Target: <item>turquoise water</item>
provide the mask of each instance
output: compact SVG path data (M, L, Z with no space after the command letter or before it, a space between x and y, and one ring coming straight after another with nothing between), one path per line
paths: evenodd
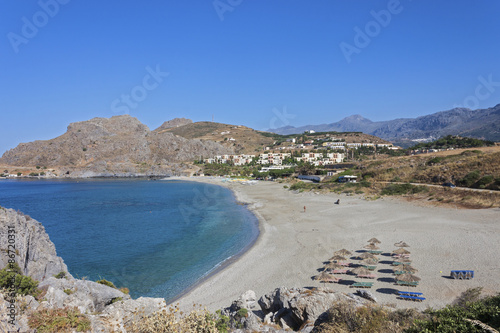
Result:
M226 260L236 255L249 246L258 236L257 220L245 207L237 203L228 189L213 185L182 181L120 180L99 179L90 180L0 180L0 206L22 211L42 223L57 249L57 254L63 258L71 274L78 278L86 277L94 281L103 278L112 281L117 287L128 287L132 297L146 296L173 299L218 267Z

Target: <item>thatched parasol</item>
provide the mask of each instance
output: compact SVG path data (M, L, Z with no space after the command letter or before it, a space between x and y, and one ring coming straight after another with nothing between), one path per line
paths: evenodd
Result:
M372 265L376 265L378 264L378 260L374 258L369 258L362 260L360 263L363 265L371 266Z
M336 263L328 263L330 264L326 264L324 267L325 270L330 270L341 269L345 269L345 267Z
M351 252L346 249L342 249L340 250L339 250L335 252L334 251L334 255L338 255L345 256L349 255L353 252Z
M373 254L366 252L363 253L357 256L358 258L362 259L366 259L370 258L377 259L377 257Z
M341 261L346 260L346 257L339 255L335 255L328 260L330 261Z
M410 259L406 258L397 258L396 261L402 263L411 263L412 261Z
M372 239L368 240L368 243L379 244L382 242L380 241L376 238L370 238Z
M379 248L376 244L372 243L369 244L363 247L366 249L371 250L378 250Z
M418 277L414 275L409 273L406 273L396 277L397 280L399 281L410 282L414 282L422 280Z
M401 247L397 249L392 252L394 254L401 254L399 255L404 254L402 255L407 254L411 254L411 252L402 247Z
M367 275L371 274L371 271L363 267L358 267L352 270L351 271L351 272L357 275Z
M399 242L394 244L394 246L399 247L410 247L408 244L403 241L401 241Z
M325 272L322 272L322 273L318 275L313 277L314 280L318 280L322 282L337 282L338 280L338 278Z
M408 272L412 272L413 273L418 271L418 270L410 265L403 265L399 267L399 270Z

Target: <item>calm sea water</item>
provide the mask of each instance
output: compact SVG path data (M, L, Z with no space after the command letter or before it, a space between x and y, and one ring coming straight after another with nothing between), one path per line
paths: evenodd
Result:
M93 280L104 278L113 282L119 287L129 287L132 297L146 296L161 297L171 300L190 287L219 266L226 260L236 255L249 246L258 237L257 219L243 206L238 204L230 191L219 186L183 181L118 180L0 180L0 206L22 211L42 223L56 247L58 255L63 258L73 276Z

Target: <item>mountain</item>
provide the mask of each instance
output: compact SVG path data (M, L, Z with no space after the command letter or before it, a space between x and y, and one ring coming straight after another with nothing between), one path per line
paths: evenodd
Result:
M403 118L386 121L374 122L359 115L355 115L347 117L335 123L316 125L311 125L296 127L289 126L271 130L269 131L279 134L290 134L301 133L307 130L322 131L336 131L340 132L357 131L372 135L400 144L407 145L414 141L423 140L429 140L452 134L479 138L494 141L500 141L500 103L494 107L486 109L471 110L466 108L457 108L428 115L415 118Z
M188 120L176 120L171 123L164 123L159 129L152 131L145 125L135 118L128 115L122 115L109 118L96 118L86 121L71 123L64 134L54 139L20 144L15 148L4 153L0 160L0 164L13 166L49 168L57 170L61 174L67 174L73 177L155 175L183 174L189 167L182 162L191 162L202 157L207 158L215 155L232 153L233 149L211 141L205 141L197 139L188 139L174 134L164 129L174 128L192 122Z

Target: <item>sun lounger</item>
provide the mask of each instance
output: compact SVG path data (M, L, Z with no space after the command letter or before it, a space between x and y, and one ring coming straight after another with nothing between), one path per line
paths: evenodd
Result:
M349 266L352 264L349 262L338 262L339 265L344 266Z
M384 251L374 250L369 250L368 252L372 254L380 254Z
M376 268L376 266L375 265L371 266L373 265L365 265L362 267L364 267L369 270L375 270Z
M470 279L474 277L474 271L470 270L453 270L450 275L455 279Z
M404 262L400 262L396 260L397 261L393 261L392 265L395 266L403 265L407 265L411 264L411 261Z
M403 271L399 270L399 271L397 270L392 273L395 275L397 275L408 274L406 273L410 274L413 272L407 271Z
M377 278L377 275L375 274L368 274L366 275L357 275L357 277L362 278L366 278L373 279Z
M334 274L345 274L350 270L344 269L335 269L331 272Z
M373 282L355 282L355 283L350 285L350 287L354 287L367 288L371 288L373 286Z
M418 281L411 282L403 281L396 281L397 286L398 285L411 286L416 286L414 287L418 286Z
M411 256L408 254L393 254L393 256L392 254L393 258L408 258Z
M405 291L398 291L399 295L414 296L419 296L424 294L419 292Z
M403 295L399 295L398 298L409 300L416 301L420 301L420 302L422 301L426 299L423 297L413 296Z

